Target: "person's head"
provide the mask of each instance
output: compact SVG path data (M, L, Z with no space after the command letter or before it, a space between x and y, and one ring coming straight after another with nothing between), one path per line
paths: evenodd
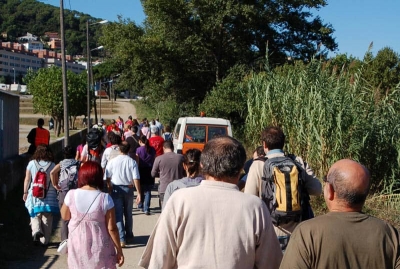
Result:
M101 124L102 122L103 126L105 122L103 118L101 118L100 121Z
M154 126L152 126L150 130L152 135L158 135L158 127Z
M132 124L134 126L139 126L139 123L137 119L133 119Z
M261 139L263 143L263 147L269 150L279 149L283 149L285 141L285 136L281 128L276 126L269 126L263 131L261 135Z
M109 132L109 133L108 137L111 144L113 145L117 145L121 143L121 137L113 132Z
M86 161L80 168L78 174L78 187L80 188L87 185L98 189L100 190L103 189L103 171L99 163L98 162L90 161Z
M40 127L42 127L44 124L44 119L43 118L39 118L37 122L37 126Z
M199 174L200 170L200 163L201 151L197 149L189 149L183 156L183 163L185 171L187 171L188 176L192 175L196 175Z
M228 136L224 136L220 137L214 138L207 142L201 154L201 163L202 171L206 179L211 178L218 181L223 181L235 184L236 185L246 160L246 153L244 148L240 142L233 138Z
M175 149L174 148L172 141L168 140L166 141L164 141L163 146L164 152L171 152Z
M265 153L264 148L263 146L258 146L253 153L253 159L255 159L265 157Z
M49 146L50 145L43 144L39 144L36 149L32 157L32 160L41 161L39 160L48 161L54 161L53 153L52 152Z
M64 147L63 151L64 159L74 159L75 155L75 153L74 149L70 146L69 145L65 147Z
M130 149L130 144L128 142L124 141L122 141L119 145L120 152L123 154L128 154Z
M327 175L324 179L325 184L324 189L324 198L330 211L340 211L344 212L353 211L361 211L370 189L370 174L367 168L355 161L347 159L342 159L332 165Z
M165 132L171 132L171 127L168 125L166 125L165 128Z
M138 131L138 127L139 126L135 125L131 127L131 130L135 135Z
M132 120L132 116L131 115L127 118L130 120Z

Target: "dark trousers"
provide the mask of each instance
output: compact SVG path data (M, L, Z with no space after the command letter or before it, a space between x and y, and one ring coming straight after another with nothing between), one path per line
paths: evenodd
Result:
M69 221L61 219L61 241L62 241L68 238L68 227ZM60 210L64 202L65 197L67 193L67 191L60 191L58 195L59 202L59 206Z

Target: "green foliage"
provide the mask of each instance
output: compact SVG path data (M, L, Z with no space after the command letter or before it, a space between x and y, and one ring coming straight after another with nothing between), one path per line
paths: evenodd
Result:
M236 65L255 66L264 56L268 42L271 52L273 66L278 65L290 55L294 58L306 59L317 51L316 44L321 43L327 50L334 50L337 46L332 37L332 26L322 23L319 17L314 18L308 10L323 7L326 3L322 0L300 1L276 1L266 0L254 2L232 1L176 1L147 0L142 2L147 17L143 28L128 20L120 20L119 23L105 26L101 43L109 50L111 58L120 69L121 75L117 88L132 90L143 96L154 106L157 102L172 98L179 104L199 105L207 94L219 82L228 75L231 68Z
M236 137L240 137L243 132L244 122L247 115L247 88L243 86L243 80L249 70L243 65L239 65L232 68L229 72L228 76L218 83L206 96L199 108L200 111L204 111L207 116L229 119L233 128L235 138Z
M301 63L286 67L285 72L272 72L256 74L252 74L247 83L248 91L248 116L246 120L246 130L247 138L253 146L260 144L259 135L264 127L272 124L282 126L287 137L286 150L301 156L311 164L317 174L321 177L326 173L330 165L341 158L350 158L361 162L369 168L373 177L373 189L387 193L400 192L400 179L399 160L400 146L398 139L400 132L400 117L398 113L399 109L400 95L399 88L393 89L389 94L381 96L362 78L363 67L353 76L344 68L338 73L326 68L323 62L312 60L311 64L305 65Z
M26 78L28 87L33 96L33 102L34 112L52 116L56 122L56 126L62 122L64 110L63 100L62 70L58 67L52 67L50 68L42 68L36 73L29 72ZM86 83L84 74L78 75L68 70L67 75L69 114L74 117L86 113ZM59 136L61 130L57 130L57 136Z
M33 0L0 0L0 33L6 32L8 36L8 41L16 41L16 37L23 36L28 32L40 37L43 41L47 41L44 35L45 32L56 32L60 33L60 13L59 8L54 6ZM86 21L98 21L99 19L94 18L89 15L76 11L65 9L64 14L66 49L67 53L71 55L85 54L86 48ZM95 47L97 40L101 33L101 29L97 27L90 27L91 42L91 47Z
M390 90L400 83L400 55L392 50L391 48L387 47L380 50L374 58L371 53L367 53L366 57L364 59L365 64L366 62L364 76L374 88L378 88L380 93L384 95Z

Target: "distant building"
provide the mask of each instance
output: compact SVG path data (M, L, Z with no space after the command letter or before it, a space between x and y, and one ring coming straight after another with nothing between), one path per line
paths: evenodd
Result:
M76 62L66 62L66 69L78 74L85 70L86 68L85 66ZM51 68L49 67L55 66L60 67L62 66L62 62L61 59L55 58L45 58L43 59L44 63L44 67Z
M46 43L49 45L48 46L52 49L57 49L61 48L61 40L57 32L45 32L45 36L47 36L48 37L50 41Z
M21 42L22 43L30 41L37 41L38 39L38 37L28 32L26 36L22 36L17 38L17 40Z
M40 59L34 54L25 49L23 45L17 43L7 42L2 42L0 45L0 76L9 76L13 77L20 74L25 75L29 69L36 71L43 67L42 60Z
M37 50L42 50L43 48L43 43L40 41L29 41L25 43L23 43L23 45L26 49L26 50L30 51Z
M26 75L29 69L36 71L41 68L45 68L53 66L62 66L61 58L63 54L53 51L38 49L29 50L22 44L10 42L0 42L0 76L10 76L12 77L20 75ZM74 61L70 55L66 55L66 65L67 69L75 73L80 73L86 69L86 66L80 64Z

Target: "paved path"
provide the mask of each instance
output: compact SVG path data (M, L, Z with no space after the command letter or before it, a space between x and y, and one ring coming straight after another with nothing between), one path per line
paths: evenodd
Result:
M137 265L149 237L157 221L160 214L160 211L158 207L159 200L157 197L157 191L152 191L151 209L152 215L148 216L135 207L133 210L133 230L135 238L133 244L128 245L123 250L125 261L124 265L120 268L142 268ZM40 255L36 255L28 261L21 261L11 262L8 264L8 268L17 269L47 269L51 268L58 269L68 269L67 260L67 255L59 255L56 250L60 241L59 236L60 233L59 228L60 222L52 239L52 242L46 250Z
M135 239L133 244L128 245L123 250L125 258L125 262L122 268L142 268L137 265L152 230L156 223L160 213L160 209L158 208L159 200L157 197L157 191L153 191L152 194L151 209L152 215L148 216L136 208L134 204L133 214L134 230ZM61 269L67 269L67 255L59 255L56 250L60 241L60 222L54 223L57 227L52 238L51 243L47 249L38 249L36 253L32 254L32 258L27 261L16 261L8 263L8 268L19 269L29 269L33 268L37 269L41 268L46 269L50 268ZM119 116L121 116L125 122L130 114L134 119L136 116L136 111L129 99L117 99L117 103L114 103L115 109L119 112L112 114L102 114L101 117L105 119L108 124L111 119L115 119ZM20 153L26 152L29 145L26 138L30 130L37 126L29 125L20 125L19 142ZM107 100L102 100L102 104L112 102ZM30 117L41 117L41 115L33 114ZM63 139L63 137L58 138L52 138L51 141L52 142L58 139Z

